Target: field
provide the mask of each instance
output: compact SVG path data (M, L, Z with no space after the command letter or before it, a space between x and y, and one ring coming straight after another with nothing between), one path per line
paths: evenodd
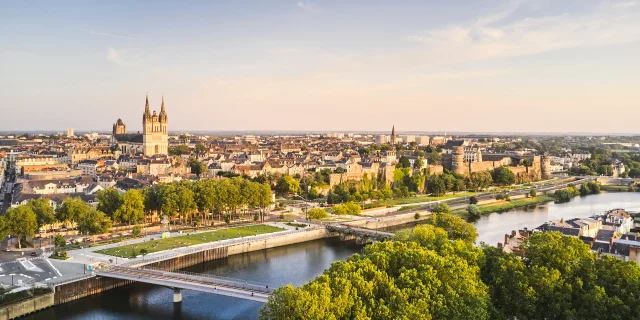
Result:
M495 212L501 212L512 209L532 205L554 201L554 197L544 196L538 196L534 198L525 198L514 200L481 205L477 206L480 210L481 215L483 215ZM467 219L468 215L465 207L461 209L456 209L453 213Z
M475 192L459 192L455 194L446 194L442 196L437 197L433 196L429 196L423 195L414 197L394 199L392 200L379 200L374 202L370 204L365 204L365 209L368 209L381 207L399 205L403 205L435 201L446 200L448 199L462 197L475 195Z
M95 252L118 257L131 257L133 252L140 255L140 250L146 249L148 253L152 253L170 249L195 245L199 244L248 236L276 232L284 230L284 229L266 225L255 225L249 226L231 228L196 234L168 238L127 245L95 251Z

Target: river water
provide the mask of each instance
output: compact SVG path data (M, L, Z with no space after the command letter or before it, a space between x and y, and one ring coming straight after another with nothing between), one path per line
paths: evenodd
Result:
M257 319L262 303L222 296L184 290L182 304L173 304L172 290L147 284L138 283L133 285L108 291L103 293L51 308L27 317L26 319L76 320L149 319L157 320L166 319ZM334 261L341 260L360 251L362 247L351 242L342 242L337 239L325 239L237 255L188 268L187 271L207 273L260 282L275 287L289 283L295 286L301 285L317 276ZM534 228L547 221L563 218L586 217L613 208L625 208L629 210L640 210L640 193L624 193L609 193L573 198L570 203L557 204L551 203L539 205L532 208L520 209L502 213L495 213L481 218L475 224L479 234L479 240L494 245L503 239L506 232L525 227Z

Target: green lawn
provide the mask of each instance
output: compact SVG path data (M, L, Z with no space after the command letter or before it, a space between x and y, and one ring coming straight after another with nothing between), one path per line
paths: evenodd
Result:
M396 205L403 205L435 201L444 200L461 197L467 196L471 196L477 194L476 192L459 192L455 194L447 194L438 197L432 196L423 195L414 197L394 199L390 200L379 200L374 202L370 204L365 204L365 209L377 208L382 207L388 207Z
M554 201L554 198L550 196L541 195L534 198L525 198L488 204L480 205L477 207L480 209L481 215L483 215L495 212L501 212L512 209L537 204L549 202ZM465 207L461 209L456 209L453 213L467 219L468 215Z
M95 252L119 257L130 257L134 249L138 255L141 249L146 249L148 253L152 253L170 249L195 245L199 244L248 236L277 232L285 229L266 225L254 225L250 226L237 227L196 234L168 238L127 245L95 251Z

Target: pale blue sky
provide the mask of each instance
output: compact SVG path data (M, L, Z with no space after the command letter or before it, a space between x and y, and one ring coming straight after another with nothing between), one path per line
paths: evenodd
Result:
M640 132L640 0L600 1L583 0L575 1L529 0L513 1L422 1L55 1L0 1L0 114L13 120L1 122L0 130L62 130L69 126L81 130L108 130L117 118L123 118L130 131L139 130L146 91L153 108L158 109L164 92L172 130L386 130L394 123L399 130L443 131Z

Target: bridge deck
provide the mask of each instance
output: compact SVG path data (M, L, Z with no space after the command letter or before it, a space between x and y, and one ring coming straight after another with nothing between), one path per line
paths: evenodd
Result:
M210 275L184 272L173 272L151 269L143 269L120 267L110 267L110 268L96 271L96 275L101 276L154 284L163 286L211 293L245 299L262 302L266 302L273 289L265 285L239 280L228 278L218 277Z
M374 237L379 238L392 238L394 235L394 233L375 230L357 227L348 226L337 224L327 225L327 229L330 231L344 233L350 233L356 235L361 235Z

